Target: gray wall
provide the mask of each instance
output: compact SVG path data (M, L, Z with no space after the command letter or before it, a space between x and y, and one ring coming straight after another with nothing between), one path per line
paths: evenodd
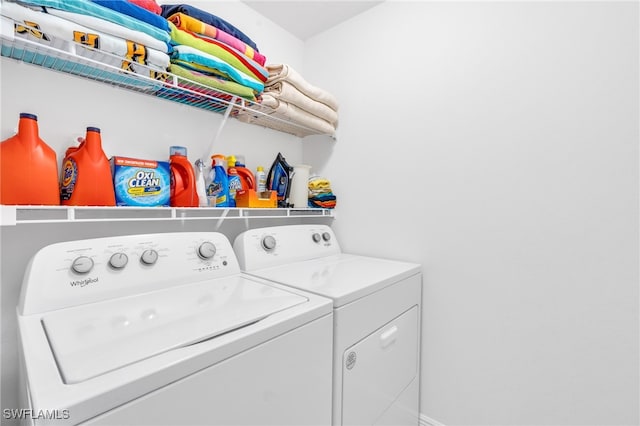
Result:
M630 425L639 423L638 362L638 182L638 70L638 2L410 2L388 1L306 42L305 67L307 79L333 92L341 102L338 142L333 146L305 140L304 161L319 168L335 182L339 215L334 226L346 250L421 262L425 271L421 409L426 421L438 421L447 425Z

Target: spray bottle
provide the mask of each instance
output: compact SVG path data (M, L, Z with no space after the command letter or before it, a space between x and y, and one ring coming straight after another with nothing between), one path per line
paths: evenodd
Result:
M205 164L201 159L197 159L195 163L196 179L196 190L198 197L199 203L199 207L208 207L209 205L206 190L206 181Z
M212 156L212 166L209 175L208 183L206 191L210 200L215 199L215 207L229 207L229 184L226 170L225 169L225 156L223 155L217 154Z

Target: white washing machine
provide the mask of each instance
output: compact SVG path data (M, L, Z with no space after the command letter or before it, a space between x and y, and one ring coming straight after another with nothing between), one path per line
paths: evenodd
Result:
M233 243L242 269L250 274L302 290L331 298L334 304L333 425L419 425L420 330L422 273L420 265L343 253L331 228L323 225L294 225L249 230L239 235Z
M332 300L241 273L229 240L221 233L200 233L172 233L103 238L61 243L42 248L32 259L25 275L18 311L23 404L22 419L31 424L268 425L327 425L331 423Z

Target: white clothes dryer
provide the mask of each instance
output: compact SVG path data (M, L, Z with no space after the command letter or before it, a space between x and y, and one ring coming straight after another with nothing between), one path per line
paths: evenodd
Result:
M257 277L265 278L288 286L331 298L334 304L333 417L333 425L419 425L420 345L421 292L422 282L421 265L343 253L331 228L324 225L293 225L248 230L239 235L233 243L242 270Z
M191 425L318 425L331 423L332 300L242 274L228 238L217 232L137 235L66 242L43 247L32 259L25 274L18 311L22 385L23 418L28 424Z

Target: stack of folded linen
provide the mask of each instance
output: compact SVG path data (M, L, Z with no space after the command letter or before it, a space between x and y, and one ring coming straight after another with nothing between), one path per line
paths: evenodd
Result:
M239 96L252 101L264 90L264 84L269 74L263 65L267 59L258 52L256 44L241 31L219 17L189 5L181 4L179 5L162 5L162 14L169 23L172 48L170 71L181 77L224 92Z
M333 194L329 180L326 179L317 175L313 175L309 177L308 184L309 193L308 206L310 207L332 209L336 207L336 196Z
M0 10L0 14L12 21L16 37L27 39L59 49L72 52L77 55L124 70L155 78L159 74L166 73L169 63L170 36L168 23L160 16L125 0L94 1L84 0L65 1L57 0L20 0L20 4L3 0ZM83 73L97 75L101 72L89 65L81 69Z
M270 75L266 82L264 92L261 97L260 105L269 107L269 114L287 121L293 122L312 130L310 131L299 130L297 134L301 136L318 133L334 136L338 123L338 102L332 94L309 83L294 69L290 65L284 64L266 65ZM252 122L259 117L243 111L238 118L246 122Z

